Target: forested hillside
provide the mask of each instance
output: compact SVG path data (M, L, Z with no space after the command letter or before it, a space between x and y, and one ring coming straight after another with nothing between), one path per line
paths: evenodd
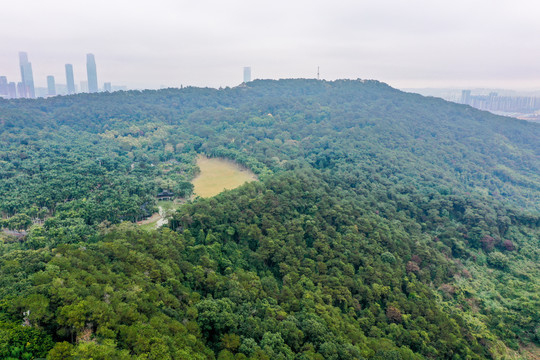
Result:
M403 93L377 81L280 80L251 82L242 86L217 90L193 88L89 94L33 100L0 100L0 206L3 243L0 247L0 358L103 359L460 359L536 358L540 343L540 126L436 99ZM209 199L193 198L179 208L167 227L146 232L133 223L155 212L157 194L166 189L187 200L194 190L190 181L198 172L195 160L198 154L232 159L256 172L260 180Z

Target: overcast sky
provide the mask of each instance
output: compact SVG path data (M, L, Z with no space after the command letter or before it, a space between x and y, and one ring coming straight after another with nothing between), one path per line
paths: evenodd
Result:
M105 81L134 88L158 88L162 86L236 86L242 81L242 67L251 65L253 78L316 78L318 65L322 79L352 78L377 79L399 88L427 87L540 89L540 0L336 0L332 1L304 0L196 0L189 1L175 0L0 0L0 75L8 76L8 81L20 81L18 51L26 51L32 64L36 86L46 86L46 75L55 75L57 83L65 83L64 63L73 63L76 83L86 79L86 52L95 54L100 88Z

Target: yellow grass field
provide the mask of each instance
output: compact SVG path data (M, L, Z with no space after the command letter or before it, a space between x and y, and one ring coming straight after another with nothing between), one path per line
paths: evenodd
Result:
M258 180L256 176L249 170L232 161L220 158L210 158L200 155L197 160L197 164L200 169L200 173L192 182L194 186L194 194L204 198L214 196L226 189L233 189L242 185L246 182Z

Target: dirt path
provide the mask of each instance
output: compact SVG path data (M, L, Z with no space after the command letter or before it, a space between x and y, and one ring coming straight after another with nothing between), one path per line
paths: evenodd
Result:
M158 219L155 227L156 229L168 223L168 219L166 218L167 214L161 206L159 206L159 214L160 218Z
M144 220L138 221L137 224L140 225L145 225L158 221L161 217L162 216L158 213L153 213L152 216Z
M168 217L172 216L177 207L177 206L170 207L158 205L158 212L153 214L150 218L138 222L136 223L146 230L157 229L164 225L168 224Z

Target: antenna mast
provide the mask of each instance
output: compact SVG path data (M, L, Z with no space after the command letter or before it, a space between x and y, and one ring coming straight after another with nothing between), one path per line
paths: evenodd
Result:
M318 65L317 74L317 79L320 80L320 76L319 67Z

